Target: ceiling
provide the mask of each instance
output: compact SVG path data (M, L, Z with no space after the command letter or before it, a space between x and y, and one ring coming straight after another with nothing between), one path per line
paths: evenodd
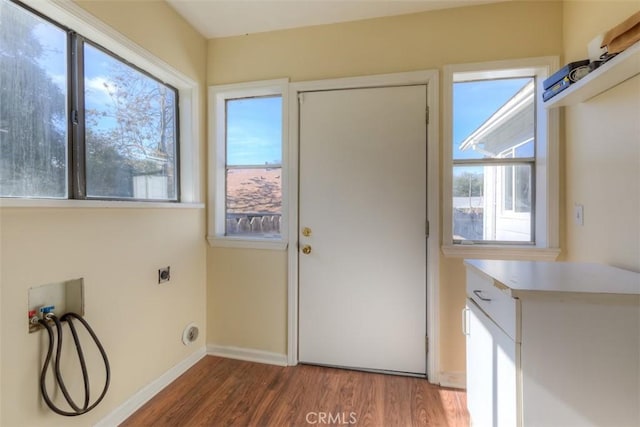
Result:
M507 0L166 0L169 4L206 38L224 37L308 26L350 21L420 12L431 10L497 2Z

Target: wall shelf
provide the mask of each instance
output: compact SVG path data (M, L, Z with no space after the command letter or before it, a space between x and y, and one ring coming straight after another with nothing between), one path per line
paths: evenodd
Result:
M574 105L586 101L611 88L639 74L640 74L640 41L633 45L606 63L546 102L544 104L545 108L554 108L565 106Z

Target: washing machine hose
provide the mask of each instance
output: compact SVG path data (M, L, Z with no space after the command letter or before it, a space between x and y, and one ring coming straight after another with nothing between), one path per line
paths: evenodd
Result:
M107 355L101 343L90 326L80 315L71 312L63 315L59 318L51 314L45 318L54 322L56 330L56 335L47 320L39 319L38 321L48 332L48 348L43 365L40 380L40 386L43 399L49 408L59 415L68 416L76 416L84 414L96 407L102 400L106 394L110 383L110 368ZM76 403L69 394L63 379L60 368L60 362L62 350L62 324L66 321L72 334L81 368L84 385L84 400L81 406ZM94 341L101 355L104 362L106 374L104 387L101 394L94 403L90 405L90 390L89 377L83 351L73 319L77 320L83 325ZM46 384L46 377L49 366L53 369L56 381L66 401L72 409L72 411L63 410L56 406L48 395ZM54 348L56 348L55 355L55 362L51 364ZM57 335L57 344L54 336Z

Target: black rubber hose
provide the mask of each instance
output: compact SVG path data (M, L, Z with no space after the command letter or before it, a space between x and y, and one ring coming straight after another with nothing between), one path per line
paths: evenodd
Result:
M70 319L66 319L73 337L76 350L78 355L83 377L85 393L85 397L83 406L83 410L86 410L88 408L90 400L90 391L89 376L87 370L83 352L75 327Z
M86 410L88 405L86 403L83 408L79 407L74 401L68 391L65 384L61 373L60 364L62 352L62 348L63 334L61 322L56 316L52 315L49 317L54 323L56 327L57 335L56 352L54 366L54 371L57 382L62 393L69 406L76 412L80 413ZM85 382L85 402L87 401L86 396L86 385L88 380L86 366L84 359L79 352L80 364L82 369L84 384Z
M103 390L97 400L92 405L87 408L85 412L89 411L96 407L104 398L108 390L110 383L111 372L110 371L110 366L106 352L102 344L93 330L83 317L73 312L65 313L61 318L61 320L66 321L71 325L68 318L72 317L82 323L91 336L102 357L105 367L105 382Z
M88 412L97 406L102 400L106 394L110 383L110 367L107 355L101 343L92 329L86 321L79 315L75 313L66 313L59 319L54 316L49 316L56 325L58 336L58 341L56 346L53 330L47 321L40 319L39 323L47 330L49 339L49 344L46 356L44 361L40 379L40 386L43 398L48 407L59 415L68 416L77 416ZM60 363L62 344L62 321L67 321L73 337L82 371L85 391L84 406L81 408L77 406L69 394L66 388L61 374ZM71 318L75 319L81 322L91 336L101 354L104 362L106 375L104 388L98 399L93 404L89 406L90 397L89 394L89 381L86 363L80 342L74 325ZM51 401L46 388L46 373L50 365L54 346L57 347L54 371L57 382L67 402L73 410L73 412L63 410L59 408Z
M55 406L55 404L51 401L46 388L46 375L51 359L55 343L53 330L46 320L39 319L38 322L48 331L49 344L42 370L40 380L40 387L42 396L48 407L59 415L68 416L76 416L81 413L64 411Z

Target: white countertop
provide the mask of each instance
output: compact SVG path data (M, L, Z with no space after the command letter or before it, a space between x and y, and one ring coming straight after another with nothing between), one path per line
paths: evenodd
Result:
M541 291L546 292L564 292L598 294L640 295L640 273L630 271L605 265L592 263L550 262L533 261L483 260L465 260L466 264L489 276L506 287L514 297L521 292Z

